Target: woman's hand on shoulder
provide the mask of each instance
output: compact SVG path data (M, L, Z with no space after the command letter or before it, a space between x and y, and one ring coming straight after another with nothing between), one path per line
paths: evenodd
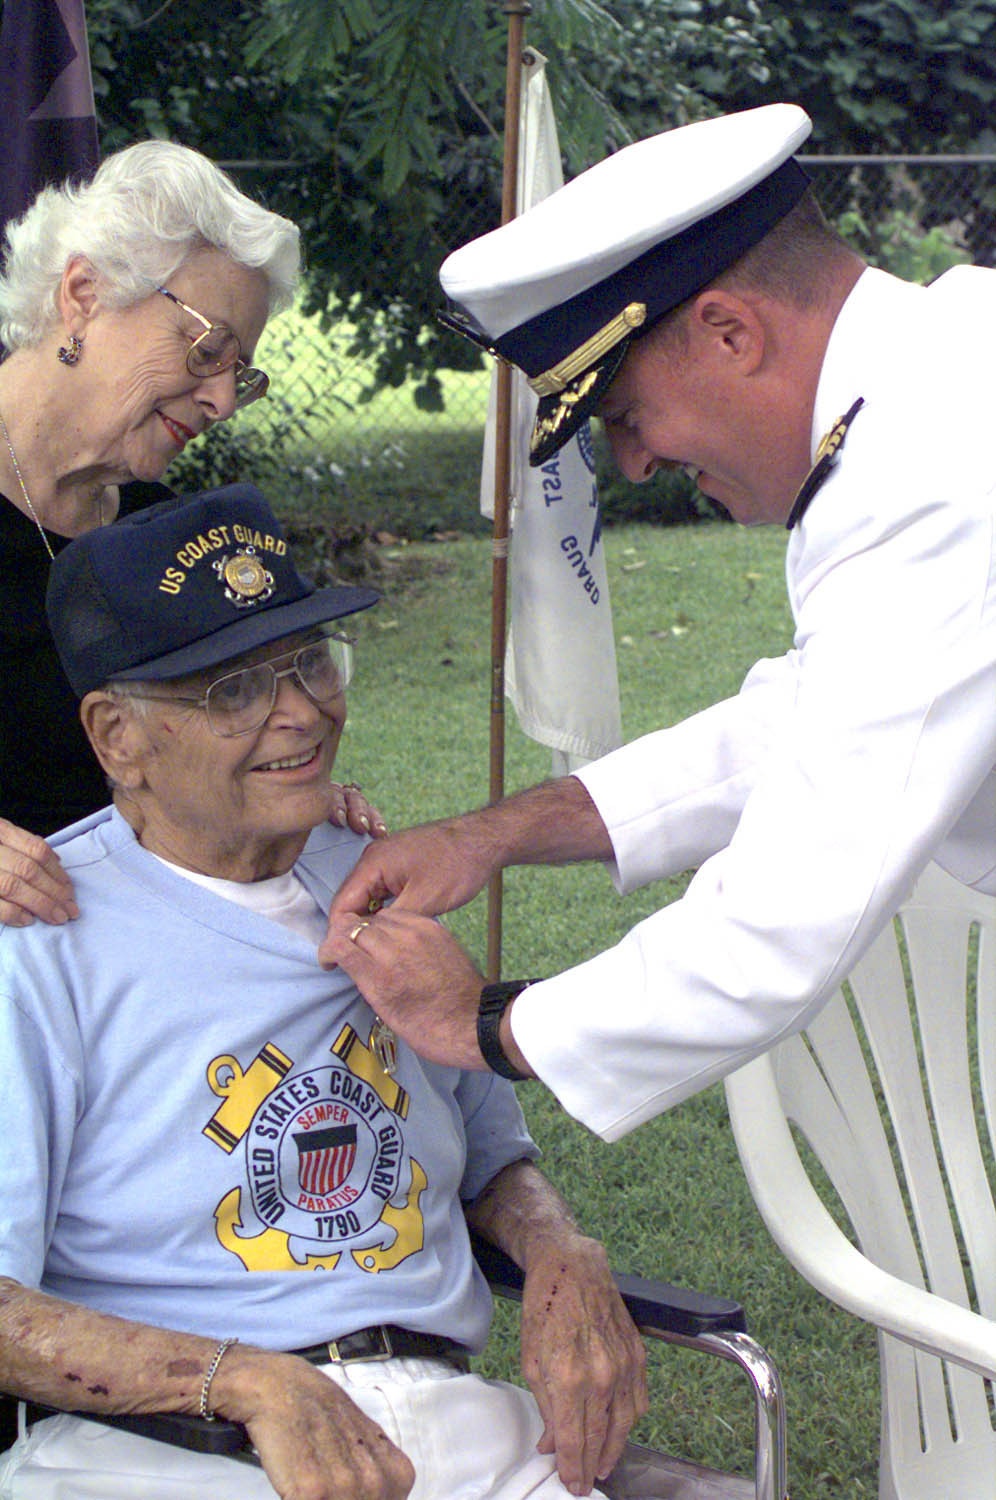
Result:
M358 834L366 834L375 839L387 836L387 826L379 810L371 804L358 785L354 783L341 784L332 782L333 805L329 819L341 827L348 827Z
M79 916L72 883L56 854L42 838L18 827L6 820L0 818L0 924L18 927L30 925L36 918L51 924L60 924Z

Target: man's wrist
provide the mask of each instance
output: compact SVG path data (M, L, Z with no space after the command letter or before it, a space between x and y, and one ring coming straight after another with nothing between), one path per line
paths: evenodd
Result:
M508 1059L513 1068L526 1078L535 1077L535 1072L516 1042L512 1028L511 1017L514 1003L505 1009L499 1025L499 1040L504 1054Z
M524 980L486 984L481 991L477 1020L477 1038L480 1051L489 1068L500 1075L514 1081L520 1081L532 1075L527 1062L517 1045L512 1034L509 1014L512 1003L535 980Z

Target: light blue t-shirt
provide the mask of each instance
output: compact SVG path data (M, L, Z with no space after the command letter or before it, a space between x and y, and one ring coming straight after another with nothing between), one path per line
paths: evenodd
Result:
M0 1273L71 1301L142 1322L283 1349L301 1347L374 1323L395 1323L482 1346L490 1319L490 1294L471 1257L462 1209L506 1163L536 1156L511 1086L490 1073L469 1073L425 1063L401 1043L395 1077L385 1074L368 1046L373 1014L343 970L322 971L313 946L285 927L192 883L143 850L119 813L110 810L68 830L54 842L75 885L81 916L75 923L0 930ZM294 870L324 911L363 846L357 835L325 825L314 832Z

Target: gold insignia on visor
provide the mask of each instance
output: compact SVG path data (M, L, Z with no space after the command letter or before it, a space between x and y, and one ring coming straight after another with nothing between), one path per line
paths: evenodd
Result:
M644 303L630 303L624 309L557 365L528 382L532 390L541 397L558 394L571 382L599 360L623 339L645 323L648 309Z
M553 410L544 416L538 415L530 439L530 450L535 453L544 441L558 432L563 423L573 409L588 393L596 381L600 372L593 368L580 380L575 388L561 392L556 405Z
M274 592L275 582L272 574L264 568L253 547L249 546L229 557L214 561L212 565L221 582L225 584L225 598L240 608L248 608L266 601Z

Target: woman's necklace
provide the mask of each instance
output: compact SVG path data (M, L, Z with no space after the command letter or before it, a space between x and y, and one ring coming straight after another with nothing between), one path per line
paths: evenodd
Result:
M9 452L13 468L29 515L36 526L50 560L54 561L54 554L45 531L32 503L21 472L17 457L10 438L4 418L0 413L0 427ZM103 493L102 488L95 497L97 512L97 526L104 526L103 508Z

